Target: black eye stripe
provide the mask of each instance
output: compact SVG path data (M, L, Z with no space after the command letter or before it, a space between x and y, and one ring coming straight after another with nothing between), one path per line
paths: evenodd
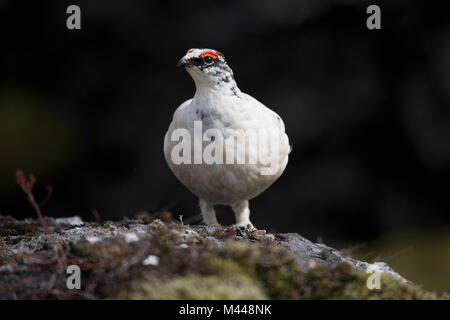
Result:
M211 67L216 65L220 67L221 63L220 59L215 59L210 56L205 56L204 58L196 57L189 59L193 65L194 65L203 70L204 69ZM207 61L210 59L207 59L208 57L211 58L211 61Z

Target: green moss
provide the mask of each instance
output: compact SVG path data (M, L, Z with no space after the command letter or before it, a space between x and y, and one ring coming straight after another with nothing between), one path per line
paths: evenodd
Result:
M359 271L344 263L333 269L317 267L307 272L303 272L290 252L283 247L272 245L253 244L241 241L228 241L222 249L202 252L201 262L202 268L190 272L184 277L178 277L174 280L149 284L147 288L131 295L159 299L169 298L174 299L240 299L257 297L256 292L261 296L271 299L435 299L444 297L423 290L418 287L404 283L389 275L381 275L381 289L368 290L366 283L370 275L363 271ZM150 288L157 289L158 293L149 294ZM234 287L233 294L228 289Z
M158 229L155 231L156 235L156 240L163 253L168 253L173 250L176 245L176 239L173 233L166 229Z
M369 290L365 285L367 277L368 276L360 274L358 281L354 282L360 284L360 288L362 288L359 292L358 299L391 299L414 300L425 300L446 299L450 298L447 295L443 294L442 295L427 291L418 286L401 282L390 275L382 275L381 280L381 290ZM348 290L351 292L356 292L356 290ZM352 286L348 286L349 289L352 289Z
M429 299L446 298L423 290L419 287L405 283L389 275L381 275L381 289L368 290L366 282L370 274L363 271L356 270L348 264L343 264L333 269L317 267L307 272L302 271L293 257L286 249L278 246L267 246L251 244L244 242L230 241L225 245L224 249L218 252L210 252L205 258L205 278L210 283L210 277L224 279L231 279L235 277L243 277L261 289L265 297L272 299ZM200 275L188 275L187 279L194 277L198 280ZM192 288L197 296L197 288Z
M433 299L446 298L446 296L442 296L423 290L419 287L405 283L397 279L390 275L382 274L380 284L382 288L369 290L366 283L370 275L362 271L358 271L346 264L342 264L333 270L326 270L322 268L316 268L305 274L304 281L301 286L301 298L306 299L369 299L398 300Z
M298 288L300 287L300 282L303 275L294 262L295 261L291 261L282 266L257 266L257 276L265 285L267 295L273 299L299 299L300 297Z
M300 278L302 274L297 265L294 259L286 249L278 246L265 246L236 241L228 241L222 250L206 257L204 263L205 267L204 272L209 276L231 277L235 275L241 275L249 278L263 288L266 297L276 299L292 299L299 298L298 287Z
M228 258L224 258L214 257L207 261L207 273L212 274L229 275L238 274L242 274L250 277L254 277L254 270L250 267Z
M239 273L231 277L223 276L209 276L189 275L185 277L178 277L167 281L151 280L141 283L135 283L131 291L120 293L116 298L123 299L160 299L165 300L188 299L210 300L225 299L235 299L239 300L248 299L267 299L261 287L248 277Z

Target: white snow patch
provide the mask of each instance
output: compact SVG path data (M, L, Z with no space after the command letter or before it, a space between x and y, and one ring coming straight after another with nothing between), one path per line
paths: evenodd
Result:
M86 240L91 243L96 243L101 241L101 238L96 236L90 236L86 237Z
M144 260L143 260L142 264L145 266L151 265L152 266L158 266L159 264L159 257L158 257L154 255L150 255Z
M75 226L80 226L84 224L84 223L80 217L78 216L74 216L72 217L60 218L56 218L55 221L58 224L65 224Z
M135 242L139 241L139 238L136 233L126 233L124 234L125 240L128 243Z
M366 262L357 261L356 266L357 268L361 268L368 271L379 271L383 273L392 275L395 278L405 283L409 283L409 281L404 278L399 274L392 269L387 263L383 262L375 262L371 264Z

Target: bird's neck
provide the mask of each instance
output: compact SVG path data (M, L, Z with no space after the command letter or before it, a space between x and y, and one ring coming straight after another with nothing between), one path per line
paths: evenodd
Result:
M214 96L218 95L225 96L230 96L230 97L234 96L238 97L241 93L240 89L238 87L234 79L233 79L228 82L226 82L219 80L218 81L205 83L201 82L195 82L196 86L196 91L195 96Z
M237 85L232 72L231 69L217 68L212 70L206 74L204 73L196 72L191 74L196 86L196 90L195 96L232 96L239 97L241 94L241 92Z

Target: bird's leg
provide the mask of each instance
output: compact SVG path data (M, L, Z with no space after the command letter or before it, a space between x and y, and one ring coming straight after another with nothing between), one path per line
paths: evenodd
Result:
M249 218L250 214L249 204L248 200L240 202L239 202L232 205L231 206L235 214L236 222L235 226L240 226L247 227L251 229L255 228L254 227Z
M211 225L219 225L218 221L217 220L215 211L213 206L202 199L199 200L199 201L201 212L202 218L203 216L203 221L206 225L210 226Z

